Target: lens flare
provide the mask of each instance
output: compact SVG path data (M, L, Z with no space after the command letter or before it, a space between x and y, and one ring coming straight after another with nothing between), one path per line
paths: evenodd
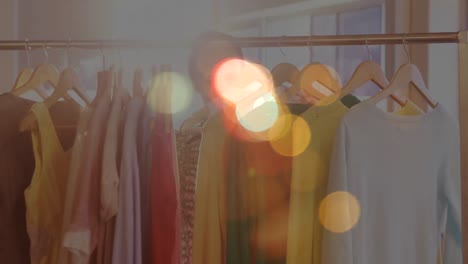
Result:
M279 116L278 120L270 131L270 143L272 147L275 151L281 155L289 157L297 156L303 153L306 149L310 143L311 137L311 132L309 127L306 121L301 117L289 114Z
M275 98L272 94L265 94L265 95L256 99L251 103L245 103L241 102L236 105L236 116L240 124L246 129L253 132L261 132L271 128L275 123L278 117L279 113L278 105Z
M217 66L213 72L212 82L212 86L215 90L215 94L219 96L229 103L236 104L260 92L261 94L272 90L273 86L271 78L263 68L259 65L251 63L245 60L237 59L230 59L224 61Z
M154 77L151 84L148 96L148 101L152 111L169 114L175 114L184 111L191 103L193 96L193 90L191 86L191 82L183 76L175 72L162 72Z
M326 198L322 200L319 210L319 218L321 223L325 228L331 232L336 233L344 233L350 231L358 222L361 214L361 210L359 202L356 197L348 192L340 191L329 194Z

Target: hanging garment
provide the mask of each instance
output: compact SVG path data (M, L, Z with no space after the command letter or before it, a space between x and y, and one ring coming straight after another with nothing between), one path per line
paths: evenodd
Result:
M34 102L14 95L10 93L6 93L0 95L0 184L0 258L2 262L16 264L30 263L30 241L27 233L26 220L26 212L24 192L30 184L34 171L34 156L32 140L29 132L18 133L18 129L19 123L29 111ZM54 120L58 120L62 123L71 123L75 122L77 109L64 102L60 102L55 105L50 110ZM60 138L64 147L69 148L73 142L74 130L69 133L60 133Z
M338 102L324 107L315 107L311 108L302 115L308 124L312 138L304 152L293 159L292 179L290 209L288 244L288 263L321 264L321 248L324 229L318 218L318 211L319 205L325 196L328 184L329 163L336 130L340 121L344 114L349 110ZM395 114L404 115L417 115L423 113L413 102L409 101Z
M88 263L96 248L98 248L101 255L103 250L101 231L105 226L100 218L100 195L102 163L102 154L105 131L111 104L109 97L104 97L97 105L89 121L89 126L86 137L85 144L80 160L79 171L80 177L75 187L75 194L73 198L73 203L75 206L71 215L71 220L66 230L63 246L73 254L72 259L72 263Z
M311 261L317 257L321 235L318 233L321 228L315 214L320 197L324 196L326 192L326 181L328 173L328 164L332 147L335 132L342 117L349 109L338 100L328 105L311 107L301 116L307 123L308 127L308 131L302 132L310 135L310 141L298 145L293 142L293 148L307 146L303 152L296 150L291 151L295 154L292 166L291 193L290 202L288 242L287 243L287 263L320 263ZM301 138L293 138L293 141L303 140Z
M102 249L98 255L98 263L108 264L112 263L113 247L115 227L115 219L118 209L119 183L119 170L121 162L121 147L125 104L126 104L128 95L120 88L114 96L107 124L103 146L101 185L101 207L100 215L105 227L100 230L100 236Z
M287 226L287 213L279 216L277 212L287 207L289 199L290 158L281 155L273 150L269 142L249 142L233 139L228 152L227 162L229 161L227 184L228 188L226 193L228 202L227 217L227 230L226 263L230 264L243 263L247 264L252 263L262 264L283 263L286 254ZM273 215L277 216L272 220ZM269 227L274 227L268 231Z
M182 124L179 131L177 131L176 136L177 155L180 186L181 223L181 260L182 264L192 264L192 259L193 240L194 230L195 202L195 193L197 177L197 171L202 137L201 132L202 126L207 122L210 112L209 108L205 107L193 113L191 117L185 120Z
M229 150L228 187L227 195L228 201L227 254L226 252L227 263L285 263L287 246L289 195L291 174L291 151L286 151L285 145L289 150L292 146L292 135L299 136L308 136L293 132L287 134L279 141L250 142L248 138L242 140L234 139ZM262 117L262 113L268 113L261 108L268 108L268 104L263 104L244 117L253 121L268 117ZM299 115L308 109L310 105L293 104L288 106L292 114ZM249 131L240 126L235 134L248 135ZM360 100L350 100L352 105Z
M152 221L151 218L151 185L152 163L152 145L151 141L152 137L152 130L153 113L150 107L144 104L138 125L137 146L137 150L140 174L141 212L142 254L142 259L143 263L150 263L151 259L151 233L152 235L151 226Z
M268 141L258 142L235 138L231 140L226 160L228 161L227 176L227 200L228 208L226 262L234 264L241 263L274 264L285 263L287 245L288 215L291 169L291 157L287 153L281 152L274 148L272 142ZM298 115L307 110L311 105L295 104L288 104L291 114ZM286 134L282 140L281 144L290 147L292 141L291 134ZM264 112L261 108L257 108L252 114ZM239 125L240 134L248 133Z
M101 219L107 222L111 220L117 214L118 208L119 186L119 180L120 156L119 145L121 137L121 132L122 122L124 119L123 115L126 103L123 96L115 96L115 99L113 100L106 129L103 146L102 164L101 193L101 206L100 211Z
M35 103L31 109L37 120L38 126L38 131L33 131L32 136L36 163L33 177L31 181L31 185L25 190L26 212L26 219L28 232L31 243L31 263L45 264L48 263L58 263L58 258L61 250L65 250L62 246L62 226L65 194L69 171L69 153L65 152L55 130L54 125L47 108L43 103Z
M0 222L0 258L7 263L12 263L25 264L30 263L30 244L27 232L26 225L24 191L30 184L34 169L34 157L32 146L31 137L29 133L18 133L18 126L20 121L28 112L33 102L8 93L0 95L0 120L1 124L0 137L0 176L0 209L1 213Z
M292 104L287 104L288 107L291 113L295 115L301 115L308 110L311 106L310 104L303 104L296 103ZM348 108L351 108L361 102L358 98L351 94L349 94L339 100Z
M193 233L195 202L195 194L197 170L202 135L198 133L183 132L181 131L176 134L178 164L179 168L180 188L181 216L181 250L182 264L192 264Z
M224 126L223 119L221 114L217 114L210 118L203 128L202 141L200 148L200 155L197 176L195 207L193 248L192 264L216 264L225 263L226 229L226 180L224 176L226 167L223 154L227 149L227 144L229 144L229 138Z
M401 116L384 112L369 103L363 103L353 109L342 119L338 131L331 164L327 198L322 203L320 210L320 218L327 229L324 233L322 263L334 264L358 263L362 264L379 263L385 264L402 263L436 263L443 214L447 211L447 235L451 238L446 240L444 263L462 263L461 252L461 216L459 138L457 125L441 105L425 115L413 116Z
M141 112L144 102L142 98L134 98L127 104L123 138L121 164L120 169L118 213L116 219L114 242L113 248L112 263L116 264L123 263L142 264L141 226L140 193L139 171L137 149L137 134L139 116Z
M152 173L152 178L151 182L152 190L151 208L152 220L152 264L176 264L180 263L180 213L177 184L178 184L177 173L177 162L175 158L176 151L175 146L175 137L172 122L167 115L158 113L155 118L155 125L153 130Z
M408 100L402 108L395 112L397 115L406 116L415 116L424 114L424 111L419 108L416 104L409 100Z
M80 176L80 160L83 154L84 145L88 127L88 123L92 114L92 110L90 107L86 107L80 114L80 119L78 123L77 131L75 139L71 156L71 160L68 179L65 196L64 208L63 217L63 224L62 231L64 235L67 227L70 223L71 219L71 215L75 206L73 202L75 195L76 185L79 180ZM72 256L69 251L65 250L60 251L59 262L64 264L68 263L72 263Z

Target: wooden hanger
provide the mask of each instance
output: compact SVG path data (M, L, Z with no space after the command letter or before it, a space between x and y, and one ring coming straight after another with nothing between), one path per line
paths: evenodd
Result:
M369 60L362 63L358 65L351 78L346 84L341 91L340 99L350 94L358 88L363 86L366 82L370 81L377 85L381 90L385 89L389 84L389 82L379 64L375 63L372 59L372 54L370 50L366 39L366 46L369 56ZM401 106L405 105L405 100L393 94L389 95Z
M71 90L75 91L85 103L89 105L90 101L84 93L82 88L80 88L77 74L72 68L68 68L60 74L60 78L55 90L52 95L45 99L43 103L50 109L54 105L61 99L68 97L68 92ZM32 130L37 129L37 123L35 117L31 112L20 122L20 132L28 131Z
M30 54L30 48L28 43L28 39L26 39L25 49L27 53L27 56L28 68L23 69L19 74L16 79L11 91L13 91L23 86L30 80L33 75L34 71L34 69L30 67L31 63ZM47 98L47 94L44 92L38 87L33 90L43 99ZM16 95L18 95L16 96L23 94L21 93L12 93ZM58 70L56 75L57 77L58 75Z
M421 73L417 66L411 63L410 56L407 48L405 39L403 42L408 59L408 63L401 66L397 71L389 85L383 90L371 98L370 97L369 102L376 104L385 98L393 94L399 89L404 88L408 88L411 86L415 87L419 93L427 102L433 109L437 107L438 103L436 100L431 97L425 84Z
M55 104L62 98L69 98L74 101L69 95L68 92L72 90L83 100L86 105L90 105L91 101L90 100L85 93L85 89L82 88L79 80L79 76L73 68L68 65L67 67L60 75L59 81L54 93L45 100L44 103L48 108ZM69 64L70 58L69 60L69 55L68 51L69 47L67 47L66 52L67 64Z
M29 81L32 76L34 69L32 68L26 68L22 70L21 71L18 75L13 86L11 90L12 91L22 86ZM41 93L40 95L42 97ZM43 93L42 91L40 92ZM47 96L43 97L44 98Z
M377 85L381 90L385 89L389 84L389 82L385 76L383 71L381 67L376 63L372 61L365 61L358 66L354 72L350 80L346 84L343 88L341 92L340 99L350 94L358 88L362 87L366 82L370 81ZM401 106L405 105L405 100L396 95L390 94L391 98L393 99Z
M287 92L289 88L285 89L282 87L285 83L289 83L291 86L295 84L296 79L299 74L299 70L295 65L288 63L280 63L273 68L271 72L271 76L273 77L274 86L276 87L277 95L281 101L286 102L291 102L289 95Z
M48 83L54 86L58 83L59 73L57 69L54 65L50 64L44 63L35 68L30 77L28 81L23 84L19 86L14 86L11 93L17 96L19 96L29 91L34 91L40 96L44 99L47 98L47 94L46 94L39 88L44 84ZM23 72L17 77L16 83L20 83L22 78Z
M289 82L290 84L294 84L298 75L299 75L299 71L297 67L294 65L290 63L280 63L273 68L271 72L275 86L277 87L285 83Z
M300 71L298 78L296 82L288 91L290 96L294 96L300 91L317 100L320 100L331 95L335 95L340 93L340 82L335 78L325 64L312 63L306 66ZM316 85L317 83L325 87L320 87Z

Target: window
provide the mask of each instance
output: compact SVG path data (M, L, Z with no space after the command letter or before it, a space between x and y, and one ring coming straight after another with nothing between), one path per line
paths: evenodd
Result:
M376 34L383 33L383 11L381 6L361 10L339 13L334 15L320 16L314 16L311 20L311 33L314 35L331 35ZM311 62L315 61L327 64L334 67L342 78L342 82L345 83L350 79L355 69L361 62L369 59L369 52L365 46L339 46L335 47L311 47ZM383 57L382 55L384 51L382 46L368 46L372 56L372 60L379 64L383 64ZM361 95L375 94L375 88L371 83L364 87L360 88L357 92Z
M349 10L323 15L314 15L306 14L273 18L263 18L246 28L239 30L230 32L232 35L240 37L255 36L283 36L306 35L333 35L356 34L375 34L384 33L383 13L384 15L383 5L373 6L355 10ZM350 46L302 47L286 47L280 48L278 43L278 48L256 48L244 49L245 54L247 59L260 62L269 69L282 62L288 62L294 64L300 69L304 66L313 62L318 62L329 65L336 69L342 79L343 83L347 82L353 73L358 64L370 58L366 46ZM373 61L382 65L384 61L383 55L384 51L382 46L369 46L372 56ZM359 89L358 95L365 95L374 94L377 88L371 83L366 86Z

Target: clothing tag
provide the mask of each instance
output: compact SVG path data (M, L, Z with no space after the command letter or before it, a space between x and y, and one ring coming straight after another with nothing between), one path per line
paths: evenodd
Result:
M326 96L330 96L333 95L333 92L328 88L320 83L316 81L314 81L311 85L313 88Z

